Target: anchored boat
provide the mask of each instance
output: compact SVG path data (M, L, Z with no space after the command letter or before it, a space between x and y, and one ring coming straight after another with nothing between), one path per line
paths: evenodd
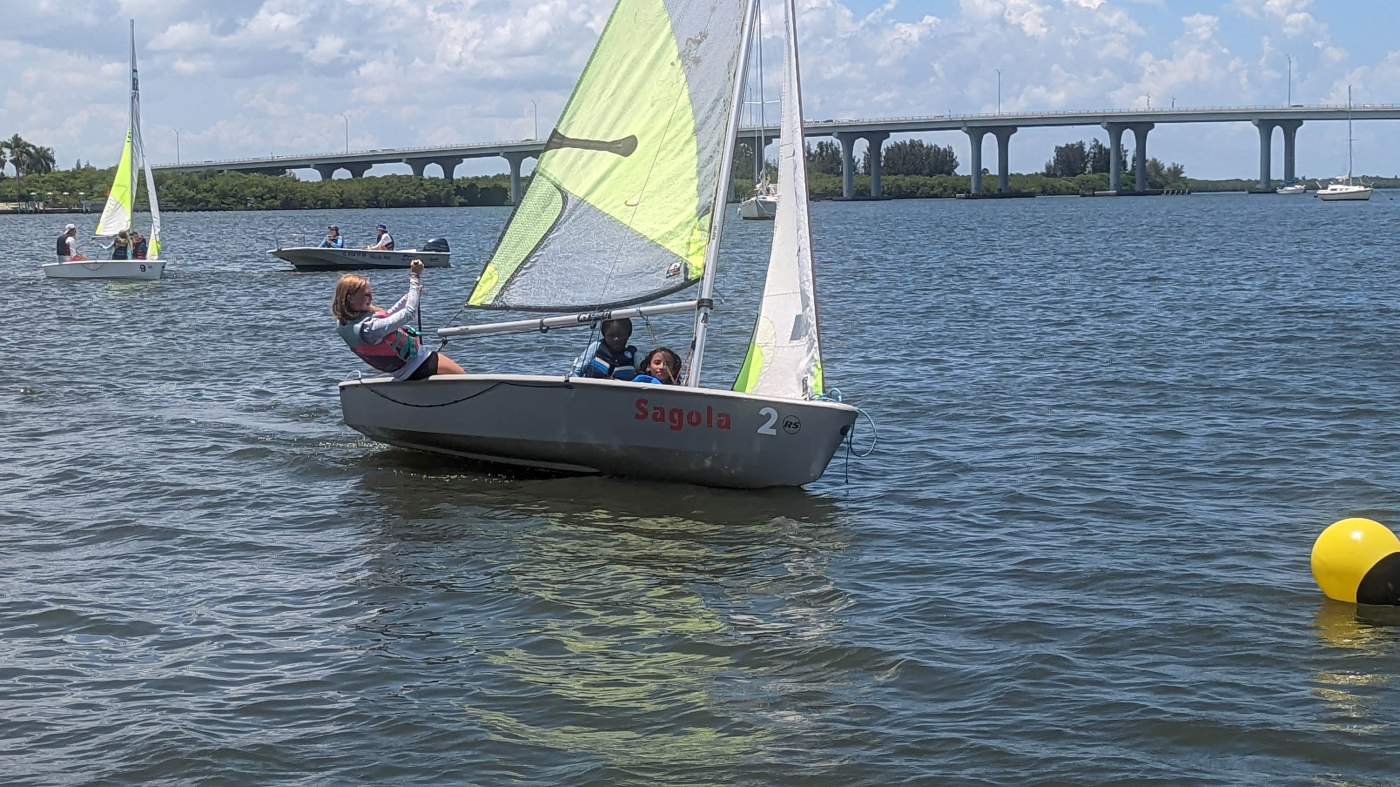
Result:
M731 390L702 387L701 377L732 164L745 62L756 11L756 0L620 0L538 163L534 177L467 302L467 307L560 313L555 316L439 329L442 337L464 337L595 325L602 320L692 312L695 335L681 386L540 375L464 374L397 383L386 377L342 382L338 391L346 424L384 443L498 464L747 488L802 485L820 477L855 422L856 408L826 398L809 227L794 4L787 0L787 48L778 168L779 198L764 292L743 367ZM698 298L684 302L648 304L698 283Z
M151 218L146 259L110 260L94 259L43 264L46 277L69 279L105 279L152 280L161 278L166 261L160 259L161 243L161 220L153 173L145 154L141 134L139 84L134 37L134 19L131 23L130 68L131 83L128 130L120 159L105 207L95 232L98 237L111 237L122 231L132 229L133 210L138 187L138 171L144 171Z
M356 270L373 269L408 268L414 259L420 259L426 267L450 267L450 249L446 240L439 238L430 241L420 250L411 249L390 251L323 247L291 247L272 249L268 253L291 264L299 271Z

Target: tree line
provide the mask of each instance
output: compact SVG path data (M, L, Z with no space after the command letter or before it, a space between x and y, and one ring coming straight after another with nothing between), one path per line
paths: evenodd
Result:
M1092 174L1105 174L1110 172L1112 158L1109 148L1096 139L1086 142L1081 140L1056 146L1052 156L1046 163L1043 172L1046 177L1059 178L1070 178ZM1165 164L1158 159L1149 157L1146 163L1148 187L1156 189L1184 187L1186 181L1184 167L1178 163ZM1135 150L1130 167L1125 151L1120 146L1120 170L1126 178L1131 178L1136 165L1137 155Z

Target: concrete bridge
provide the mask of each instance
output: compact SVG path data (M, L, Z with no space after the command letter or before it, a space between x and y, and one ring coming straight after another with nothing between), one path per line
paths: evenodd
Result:
M1138 152L1134 176L1134 191L1146 190L1147 135L1159 123L1250 123L1257 127L1259 135L1259 189L1272 188L1271 151L1274 128L1283 131L1283 180L1292 181L1295 175L1296 133L1305 121L1366 120L1400 120L1400 104L1363 104L1348 109L1345 105L1311 105L1073 111L950 115L852 120L808 120L803 127L807 137L832 137L840 144L843 164L843 196L855 197L854 143L866 139L871 165L870 194L881 196L881 146L893 134L956 130L969 136L972 193L983 193L983 140L989 134L997 140L997 190L1009 191L1009 146L1012 135L1022 127L1099 126L1107 131L1111 153L1110 191L1122 191L1122 139L1124 131L1132 131ZM247 171L280 174L291 169L313 169L325 180L341 168L360 178L375 164L408 164L415 175L422 176L429 165L437 165L445 178L453 178L456 167L468 158L502 157L510 166L512 203L520 198L522 162L543 152L543 140L523 140L416 148L401 148L157 165L157 171ZM741 129L741 139L762 135L765 144L778 136L777 126Z

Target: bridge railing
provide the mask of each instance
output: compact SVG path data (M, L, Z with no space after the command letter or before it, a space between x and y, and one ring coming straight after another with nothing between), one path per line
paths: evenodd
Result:
M852 118L805 120L803 126L814 127L931 121L950 122L1117 115L1173 115L1186 116L1227 112L1330 111L1346 111L1346 104L1317 104L1313 105L1229 105L1198 107L1082 109L1029 112L971 113L907 116L888 116L856 119ZM346 158L386 153L395 158L410 158L419 153L449 154L443 151L501 148L544 144L544 140L519 139L459 144L383 149L373 149L289 155L277 155L255 159L241 158L158 164L157 168L185 168L230 165L266 166L273 167L280 161L298 161L320 160L328 164L345 162ZM1388 103L1351 104L1352 111L1400 111L1400 104ZM750 125L739 128L740 135L758 130L759 126ZM777 124L761 127L776 132Z

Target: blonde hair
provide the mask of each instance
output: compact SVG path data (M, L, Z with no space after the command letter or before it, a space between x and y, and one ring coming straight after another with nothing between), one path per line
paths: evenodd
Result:
M338 281L331 305L331 313L343 324L347 324L357 319L367 312L356 312L350 305L349 299L353 295L371 287L370 282L365 277L354 274L344 274ZM368 311L373 312L376 308L372 306Z

